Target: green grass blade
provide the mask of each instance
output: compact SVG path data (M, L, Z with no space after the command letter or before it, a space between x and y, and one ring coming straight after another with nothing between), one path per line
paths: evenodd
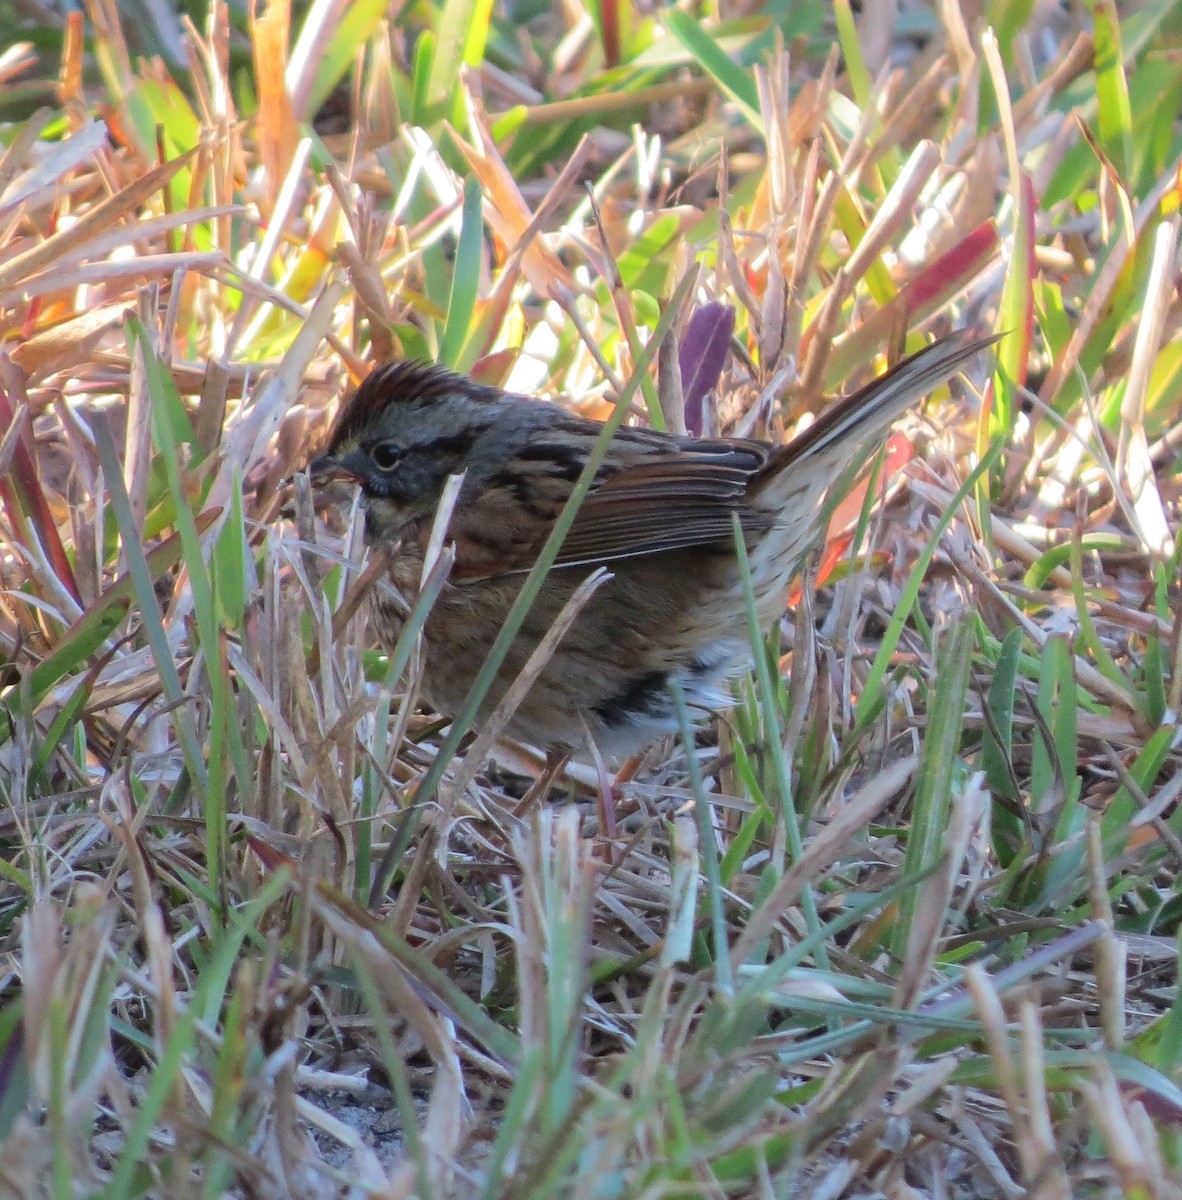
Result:
M959 786L959 751L975 636L973 622L962 615L942 636L937 653L938 672L929 709L930 717L924 741L903 871L910 876L921 876L935 868L945 852L944 842L954 789ZM894 954L901 959L905 952L922 890L917 888L906 893L900 901L900 915L893 932Z
M1096 0L1093 10L1095 44L1094 55L1096 74L1097 123L1101 144L1107 157L1117 170L1121 178L1129 178L1135 157L1133 121L1128 84L1124 67L1120 21L1114 0Z
M705 29L697 18L680 9L672 8L667 11L665 19L667 27L699 64L738 105L744 115L756 130L762 131L763 125L757 90L751 76L734 62Z
M441 362L454 369L462 370L472 365L462 359L462 352L472 323L480 277L483 244L482 190L478 179L473 176L465 180L460 238L455 260L446 318L440 351Z
M843 60L854 102L863 112L869 109L872 99L872 82L862 52L850 0L834 0L833 13L836 25L838 41L841 47Z
M127 492L123 484L121 465L109 424L105 419L94 421L96 447L110 494L110 502L120 533L145 632L152 649L164 694L171 707L170 718L176 730L187 769L198 787L204 788L207 781L207 771L203 752L189 706L183 691L173 658L173 653L161 620L152 577L139 537Z
M799 814L796 809L789 767L781 743L782 733L778 707L773 689L763 631L759 628L750 565L744 536L737 515L733 519L733 537L742 585L749 637L752 650L757 691L763 722L763 734L770 756L780 808L780 819L783 824L791 863L800 862L804 853ZM810 885L802 890L801 904L810 936L820 930L815 899ZM822 966L828 964L824 946L819 943L817 962Z
M695 749L695 741L684 692L675 679L668 684L674 701L680 734L695 802L694 810L698 828L699 851L703 862L712 933L713 964L717 988L724 994L729 994L733 988L717 841L711 817L712 808L704 786Z
M462 126L464 113L463 91L459 85L461 68L465 65L476 67L482 61L492 10L492 0L444 0L436 29L429 69L415 120L424 126L433 127L445 119L458 128Z
M225 875L226 796L228 771L227 751L241 732L232 705L220 623L209 568L181 471L181 436L190 447L197 444L173 381L150 344L146 330L136 317L127 318L128 344L141 355L152 403L152 431L167 478L183 549L201 647L204 651L210 687L208 767L202 786L202 808L206 829L208 859L213 887L220 893ZM231 754L238 763L245 762L245 751L239 745Z

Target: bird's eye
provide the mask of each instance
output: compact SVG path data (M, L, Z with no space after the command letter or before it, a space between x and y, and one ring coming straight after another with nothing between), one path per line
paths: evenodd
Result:
M371 458L377 468L383 471L389 471L395 468L401 460L404 454L404 448L395 441L384 441L376 444L371 451Z

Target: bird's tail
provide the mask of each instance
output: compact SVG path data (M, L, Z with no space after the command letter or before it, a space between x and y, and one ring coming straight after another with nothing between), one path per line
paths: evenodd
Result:
M896 364L892 369L829 408L809 428L773 454L752 482L750 493L768 502L776 480L797 476L803 463L809 462L808 473L832 482L882 435L902 412L960 371L974 356L997 341L999 335L978 338L963 329L938 341Z

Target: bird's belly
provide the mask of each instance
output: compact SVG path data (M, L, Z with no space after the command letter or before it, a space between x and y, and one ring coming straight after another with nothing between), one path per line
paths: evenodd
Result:
M542 747L585 753L588 734L606 757L622 757L679 727L670 684L680 685L693 717L730 706L729 678L750 662L751 654L741 593L730 554L718 553L716 564L698 557L675 577L684 581L680 588L669 588L670 556L618 562L614 575L595 592L535 680L505 730L507 736ZM425 626L424 699L443 715L454 715L464 707L480 670L525 578L514 576L444 587ZM478 711L477 725L492 714L588 571L576 568L556 570L549 575ZM371 610L384 642L391 646L402 624L391 603L378 597ZM782 581L775 579L776 603L782 594Z

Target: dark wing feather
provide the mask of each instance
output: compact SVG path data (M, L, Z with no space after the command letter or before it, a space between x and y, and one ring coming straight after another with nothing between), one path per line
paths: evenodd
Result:
M698 441L674 453L649 457L619 470L590 493L580 509L558 556L559 565L606 562L627 557L704 545L733 538L733 515L737 514L744 529L752 532L767 525L767 517L746 505L749 480L765 464L771 447L757 442Z
M705 545L732 538L733 515L737 513L743 528L751 532L766 527L770 518L746 504L747 484L766 462L772 447L763 443L663 439L659 442L624 439L579 510L556 560L556 566L600 564L635 556ZM528 532L520 527L522 497L514 495L510 479L494 480L471 508L455 511L450 532L457 545L457 561L451 577L456 583L529 570L575 484L572 476L533 478L529 489L530 517Z

